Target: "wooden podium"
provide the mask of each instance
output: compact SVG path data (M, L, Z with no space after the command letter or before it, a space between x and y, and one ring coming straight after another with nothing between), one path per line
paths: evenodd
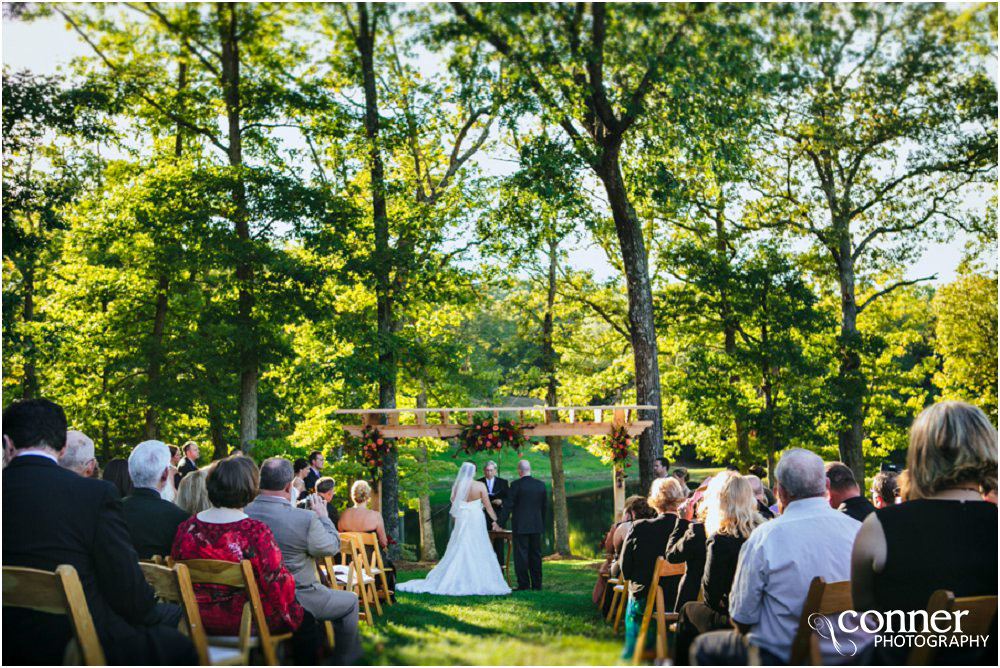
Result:
M505 559L502 568L506 582L510 585L510 562L512 550L512 532L508 530L503 530L495 531L491 530L488 532L491 544L493 540L498 539L504 541L505 545Z

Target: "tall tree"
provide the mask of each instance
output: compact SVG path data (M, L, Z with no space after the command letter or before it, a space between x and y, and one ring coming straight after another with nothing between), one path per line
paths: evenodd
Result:
M827 257L840 294L839 369L835 392L842 420L838 430L839 455L860 480L864 474L866 381L862 368L863 333L857 319L873 302L901 287L929 278L899 278L897 269L914 259L923 242L957 220L966 198L980 186L996 180L996 89L964 40L983 40L987 30L972 35L955 25L956 12L942 5L816 5L800 5L775 15L774 29L795 36L773 55L785 83L770 104L768 168L754 184L761 196L753 208L761 225L775 226L812 239ZM895 272L898 279L885 282L885 275Z
M628 323L634 358L637 403L655 407L639 414L653 424L640 438L639 454L640 478L645 487L652 481L652 461L662 454L663 439L659 371L653 302L644 226L634 208L621 158L632 129L645 122L685 124L685 97L691 85L705 85L727 67L735 74L748 56L741 41L733 38L730 8L674 5L610 5L602 3L549 4L451 4L461 23L454 28L476 40L488 40L527 96L529 107L538 110L545 121L562 129L578 154L603 184L618 240L629 300ZM652 97L664 112L654 119L649 112Z

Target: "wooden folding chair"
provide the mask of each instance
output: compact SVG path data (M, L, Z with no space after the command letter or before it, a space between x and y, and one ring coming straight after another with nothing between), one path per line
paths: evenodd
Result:
M68 615L75 638L66 646L66 663L75 663L72 659L82 655L83 663L89 666L107 665L77 572L73 566L64 564L57 567L55 572L23 567L3 566L2 591L2 606L28 609L51 614Z
M633 657L633 665L639 665L644 658L646 636L650 623L655 613L656 623L656 637L655 660L667 659L667 622L677 622L678 616L677 612L667 612L663 592L659 585L661 578L680 576L684 574L686 567L685 563L675 564L670 563L662 556L657 558L648 590Z
M949 613L956 611L968 611L969 614L961 616L961 627L963 635L974 636L986 636L989 632L997 612L998 601L997 596L955 597L951 591L943 590L935 590L930 597L927 608L928 620L936 612L943 611ZM926 643L922 646L915 646L908 654L906 665L931 665L939 648ZM951 633L941 634L934 633L933 635L951 635Z
M378 598L385 601L386 605L392 605L391 595L386 574L387 569L385 568L376 532L340 532L341 537L346 535L354 539L359 543L361 552L365 560L364 566L366 573L375 578ZM367 547L372 546L372 554L369 559Z
M314 572L319 583L332 589L338 589L333 573L333 563L330 557L317 558L314 562ZM333 625L331 620L323 620L323 623L327 645L332 650L335 645L335 637ZM335 583L331 586L331 582Z
M173 568L162 565L140 561L140 567L146 580L150 585L159 599L179 605L182 610L187 633L193 643L201 666L245 665L249 662L248 649L245 644L240 648L213 646L209 644L201 618L187 565L180 563L174 564Z
M247 653L253 647L260 647L266 665L278 666L277 649L278 644L292 637L292 633L272 634L268 627L251 562L245 559L238 563L218 560L195 559L178 561L173 563L186 565L190 575L191 582L195 584L214 584L246 590L247 604L244 609L238 636L208 636L209 644L227 647L236 647ZM257 635L251 635L251 620L257 629Z
M370 624L375 623L370 607L374 605L378 615L382 614L381 608L375 588L375 578L365 572L365 560L363 554L363 550L359 548L357 541L348 536L342 536L340 542L340 551L339 556L341 563L333 566L334 575L338 584L344 586L347 591L353 591L359 598L359 616L363 615L366 622Z
M613 632L617 633L621 621L626 607L629 594L629 581L623 578L611 578L608 583L612 586L612 601L608 613L606 621L612 623L613 617Z
M852 608L850 580L828 583L818 576L812 580L804 602L797 630L791 644L788 665L805 665L808 659L810 665L821 665L822 661L818 638L809 622L810 617L815 614L836 614Z

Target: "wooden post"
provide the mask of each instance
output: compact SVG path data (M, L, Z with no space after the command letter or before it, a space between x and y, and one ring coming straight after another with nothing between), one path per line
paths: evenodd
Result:
M613 468L614 513L613 516L613 522L620 521L624 508L625 496L625 473L623 464L616 464ZM612 429L616 429L620 427L624 426L626 417L625 411L621 409L613 409Z
M381 511L381 485L379 480L371 480L372 490L372 496L369 504L369 508L376 511ZM364 415L364 424L378 428L380 421L380 414L376 413L368 413Z
M614 498L613 523L616 523L620 521L623 513L625 500L625 478L624 467L620 464L615 464L612 471L613 477L613 493Z

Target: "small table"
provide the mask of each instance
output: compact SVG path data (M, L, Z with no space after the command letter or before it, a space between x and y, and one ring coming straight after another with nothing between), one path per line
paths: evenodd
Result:
M508 530L503 530L495 531L488 531L492 547L493 540L498 539L505 542L505 559L502 568L505 579L509 586L510 582L510 568L509 568L512 549L512 532Z

